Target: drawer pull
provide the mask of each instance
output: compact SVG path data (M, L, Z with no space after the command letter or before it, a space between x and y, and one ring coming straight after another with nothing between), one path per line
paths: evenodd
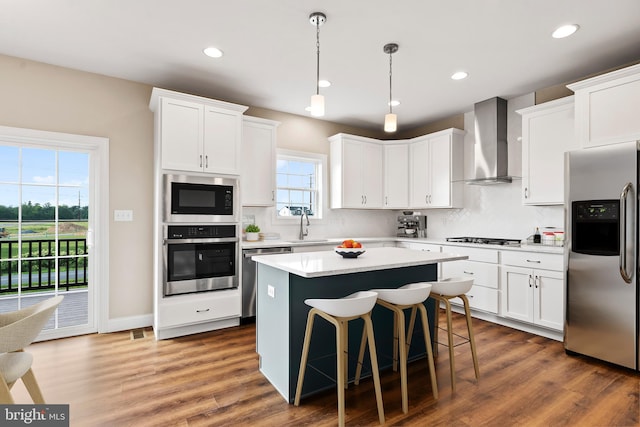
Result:
M466 274L470 275L474 275L474 272L464 271L463 269L463 273Z
M206 308L208 309L197 309L196 312L198 313L209 312L210 310L210 308Z
M531 260L527 259L526 262L533 263L541 264L540 263L542 262L539 260Z

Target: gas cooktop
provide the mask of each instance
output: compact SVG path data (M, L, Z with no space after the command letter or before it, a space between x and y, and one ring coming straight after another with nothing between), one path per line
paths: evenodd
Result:
M520 246L521 242L520 240L512 239L493 238L475 237L451 237L446 239L446 241L451 242L482 244L504 245L509 246Z

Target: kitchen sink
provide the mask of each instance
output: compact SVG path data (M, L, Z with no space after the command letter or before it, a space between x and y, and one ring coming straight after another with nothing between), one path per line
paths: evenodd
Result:
M301 240L300 239L296 240L290 240L286 242L291 243L322 243L329 242L329 240L327 239L305 239Z

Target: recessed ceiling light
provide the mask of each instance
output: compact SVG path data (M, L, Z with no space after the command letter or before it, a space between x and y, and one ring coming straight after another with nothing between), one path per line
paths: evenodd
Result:
M457 71L459 72L455 72L451 77L451 79L456 80L460 80L464 79L468 77L468 73L463 71Z
M564 38L569 36L575 33L579 28L579 26L575 24L567 24L569 25L564 25L558 28L552 33L552 37L555 38Z
M219 49L214 47L208 47L203 50L204 54L210 57L215 58L219 58L223 56L223 52Z
M319 80L318 85L319 83L319 87L324 88L330 87L331 86L331 82L327 80Z
M400 105L400 101L396 100L392 100L387 104L393 107Z

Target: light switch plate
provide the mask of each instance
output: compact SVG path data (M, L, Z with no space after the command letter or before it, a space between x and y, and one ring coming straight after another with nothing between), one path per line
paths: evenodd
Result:
M275 298L275 290L274 286L270 285L268 285L267 288L267 293L269 297L274 298Z
M133 221L133 211L131 210L114 210L114 221Z

